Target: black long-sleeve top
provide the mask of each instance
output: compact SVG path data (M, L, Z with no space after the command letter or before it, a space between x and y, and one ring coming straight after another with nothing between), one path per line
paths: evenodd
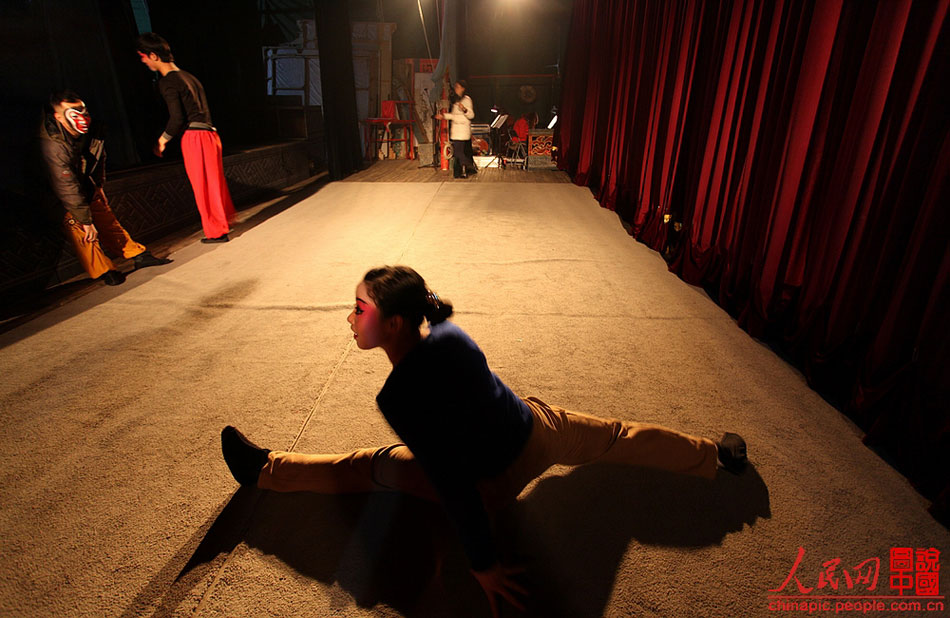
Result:
M176 70L168 73L159 80L158 87L168 109L169 117L164 133L164 137L169 140L179 136L185 131L190 123L202 123L210 127L212 124L210 112L203 86L198 79L188 72L181 70Z
M485 570L496 562L488 517L476 485L479 480L490 478L504 471L522 451L532 429L533 419L529 408L489 369L485 356L472 339L452 322L444 322L431 327L430 333L395 366L377 397L377 403L384 416L421 465L440 496L449 516L457 526L465 551L474 570Z

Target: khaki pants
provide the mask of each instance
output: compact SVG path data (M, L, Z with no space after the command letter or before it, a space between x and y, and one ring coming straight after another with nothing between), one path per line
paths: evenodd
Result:
M98 191L90 204L91 215L98 234L98 240L91 243L86 241L84 228L70 213L66 213L64 219L64 230L74 249L77 258L91 278L97 278L111 270L115 270L114 264L104 252L102 248L114 254L120 254L125 258L131 258L146 251L146 247L134 241L117 220L111 209L103 192Z
M717 465L717 449L714 441L695 437L658 426L593 417L550 406L538 399L531 397L524 400L533 414L534 424L530 437L521 453L504 473L478 483L486 508L493 510L516 498L528 483L554 464L622 463L711 478L715 476ZM258 480L259 488L279 491L307 491L321 493L351 493L384 490L398 491L436 502L438 497L421 467L404 444L395 444L386 447L361 449L347 454L333 455L313 455L276 451L271 452Z

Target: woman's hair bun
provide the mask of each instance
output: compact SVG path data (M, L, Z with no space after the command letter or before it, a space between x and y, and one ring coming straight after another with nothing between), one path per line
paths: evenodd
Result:
M453 308L451 303L441 299L428 288L424 279L410 267L397 265L374 268L367 272L363 279L368 293L384 316L402 315L411 327L419 328L424 318L432 324L438 324L452 315Z
M429 291L427 295L427 306L424 313L427 320L432 325L440 323L444 321L453 314L454 310L451 302L442 299L435 293Z

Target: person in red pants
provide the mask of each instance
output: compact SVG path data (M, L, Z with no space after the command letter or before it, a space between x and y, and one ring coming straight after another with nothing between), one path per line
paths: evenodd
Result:
M227 242L230 225L234 218L235 212L224 174L221 141L211 119L210 111L203 86L195 76L177 67L169 45L162 37L154 33L144 33L137 38L137 48L141 61L151 70L161 74L158 86L169 112L169 119L154 148L155 155L161 157L168 142L181 135L181 147L186 173L192 186L204 233L203 243Z
M104 250L133 260L136 269L167 264L173 260L153 256L143 245L133 240L113 214L104 191L106 151L102 132L98 125L93 125L88 109L77 93L68 90L52 94L40 133L41 150L49 176L52 191L65 210L63 226L78 259L91 278L103 280L107 285L119 285L125 281L125 275L117 269Z
M746 442L735 433L726 433L717 442L652 424L602 418L565 410L532 397L520 398L489 368L484 353L462 329L446 319L454 313L452 304L433 293L415 270L404 266L387 266L370 270L356 288L355 306L348 319L357 346L363 350L382 348L394 367L376 398L380 411L402 442L376 448L365 448L342 454L309 454L263 449L229 425L221 433L223 457L235 479L242 485L283 492L304 491L331 494L378 491L398 491L442 504L458 531L473 574L487 595L494 616L498 615L497 596L521 608L517 595L526 592L511 576L514 570L500 562L493 543L489 514L517 497L527 484L554 464L580 465L598 462L650 467L713 480L719 466L739 475L747 464Z

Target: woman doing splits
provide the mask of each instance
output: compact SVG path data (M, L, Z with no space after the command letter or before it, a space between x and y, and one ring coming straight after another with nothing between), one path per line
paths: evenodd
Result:
M356 288L355 307L347 318L359 348L385 350L393 368L377 397L379 409L403 443L331 456L266 450L251 443L231 425L222 430L222 453L235 479L243 485L278 491L306 491L330 494L393 490L441 503L458 530L473 573L486 593L494 616L498 611L496 594L522 609L516 593L527 593L511 576L517 570L499 564L493 545L488 513L515 499L527 484L554 464L621 463L649 467L713 479L718 466L739 474L747 462L745 441L737 434L727 433L717 442L648 424L598 418L554 407L534 397L519 398L490 370L483 352L463 330L446 319L453 314L453 306L430 291L422 277L410 267L388 266L370 270Z

